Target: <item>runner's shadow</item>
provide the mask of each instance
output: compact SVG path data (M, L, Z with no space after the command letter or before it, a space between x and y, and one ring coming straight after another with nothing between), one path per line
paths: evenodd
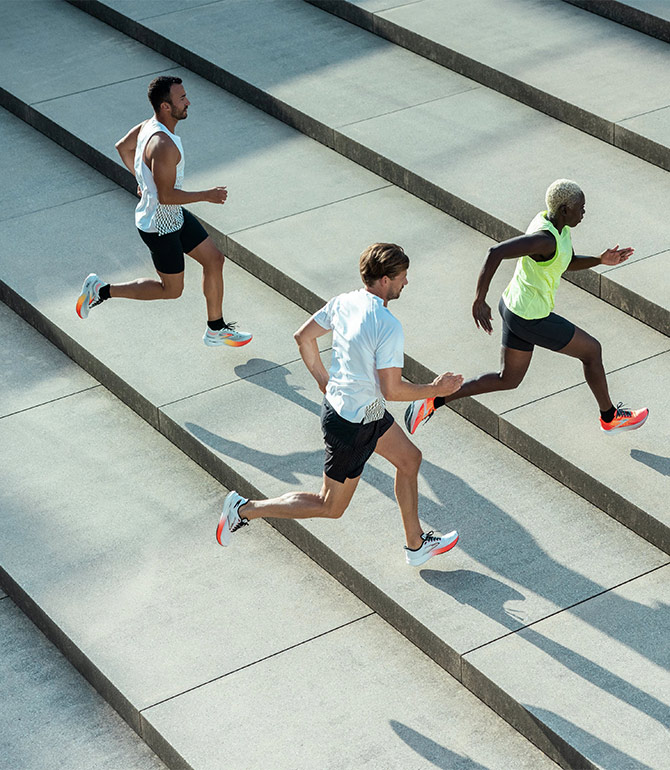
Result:
M297 474L313 476L321 481L323 474L324 450L290 452L286 454L278 454L262 451L216 434L201 426L190 422L185 422L184 427L197 439L217 452L225 459L233 459L252 466L282 482L291 485L303 485L303 481ZM395 503L394 486L394 478L368 463L363 471L363 479Z
M281 396L312 413L320 416L322 396L319 392L315 381L314 390L320 400L316 402L301 394L302 386L289 384L287 377L292 373L286 366L262 359L250 359L247 363L236 366L234 370L236 375L248 382ZM259 365L267 368L258 375Z
M467 757L452 751L422 734L403 724L394 720L390 720L390 726L394 731L411 749L442 770L490 770L487 767Z
M670 476L670 458L637 449L631 449L630 455L634 459L644 464L663 475Z
M424 569L419 573L427 583L448 594L464 605L468 605L498 622L555 660L578 676L649 716L665 727L670 729L670 706L587 657L540 633L538 625L526 626L523 620L516 617L513 609L505 607L506 602L526 599L523 595L508 585L489 576L467 570L456 570L452 572ZM615 595L611 594L608 598L613 601ZM600 613L609 616L612 612ZM629 640L619 640L626 644Z
M569 721L551 711L529 705L523 704L532 718L536 720L545 738L554 743L551 732L547 732L545 725L557 734L569 736L570 744L579 746L598 767L609 768L621 768L627 770L655 770L655 768L637 760L624 752L603 741L593 734L586 731ZM571 767L580 767L575 762L576 757L566 757ZM637 746L645 747L644 736L638 736ZM565 755L564 745L556 744L559 754Z

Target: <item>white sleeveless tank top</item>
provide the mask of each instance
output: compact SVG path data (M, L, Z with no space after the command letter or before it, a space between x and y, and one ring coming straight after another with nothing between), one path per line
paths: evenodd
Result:
M181 140L177 135L172 133L153 116L143 126L139 132L134 161L135 176L141 191L141 199L136 208L135 221L137 228L145 232L153 232L162 235L177 231L183 226L184 220L182 206L177 204L160 204L158 198L157 189L151 171L144 161L144 154L147 143L151 137L160 132L164 133L174 142L180 153L180 159L176 169L175 189L182 189L184 174L184 153Z

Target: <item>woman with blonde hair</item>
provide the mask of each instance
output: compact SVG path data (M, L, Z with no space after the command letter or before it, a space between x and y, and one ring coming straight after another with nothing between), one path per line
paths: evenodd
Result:
M472 313L476 326L492 334L491 310L485 299L492 277L504 259L518 259L515 272L500 300L498 308L502 318L502 350L500 371L487 373L465 382L457 392L447 397L428 398L411 403L406 410L405 425L412 435L419 425L429 419L437 408L452 400L489 392L516 388L522 381L528 369L536 345L579 359L583 365L585 378L600 408L600 428L608 433L639 428L648 417L648 409L629 410L620 403L615 407L610 397L603 365L600 342L568 320L553 312L555 295L562 274L567 270L580 270L600 265L616 266L627 260L635 250L616 246L595 257L576 256L572 247L571 230L581 222L585 213L585 195L575 182L559 178L546 191L546 209L535 216L524 235L507 240L489 249L487 257L478 278Z

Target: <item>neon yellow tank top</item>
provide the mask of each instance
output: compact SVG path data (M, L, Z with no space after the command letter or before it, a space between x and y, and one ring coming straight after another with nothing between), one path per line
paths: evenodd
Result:
M526 235L545 230L551 232L556 240L556 251L551 259L539 262L528 256L523 256L518 259L513 277L502 295L504 303L510 311L524 319L531 320L548 316L553 311L555 294L561 277L571 262L573 253L570 229L566 224L560 234L547 217L548 212L544 211L537 214L526 230Z

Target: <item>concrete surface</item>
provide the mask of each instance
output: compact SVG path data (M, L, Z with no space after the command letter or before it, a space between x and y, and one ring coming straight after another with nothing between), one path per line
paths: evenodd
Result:
M442 670L387 625L304 554L262 521L255 524L243 547L223 550L214 543L214 527L225 490L101 387L8 415L0 420L0 457L5 473L0 499L1 518L0 573L13 595L105 697L173 767L216 767L225 751L227 766L256 767L296 767L296 744L286 736L300 735L305 767L321 751L334 768L354 756L375 766L403 760L428 768L437 762L466 770L481 767L549 768L554 765ZM119 721L6 597L0 601L0 623L3 628L0 669L13 697L5 700L3 756L13 767L43 769L45 746L50 748L49 760L74 768L161 767L120 725ZM49 344L5 311L0 320L30 360L39 359ZM231 740L221 741L221 726L254 708L259 710L242 725L261 725L265 739L244 747L243 732L230 731ZM304 730L308 714L333 726L333 714L342 715L329 735ZM277 721L276 709L293 701L303 705ZM42 379L40 366L26 367L25 381ZM343 731L350 735L358 724L355 742L341 743ZM256 702L255 689L261 686L266 697ZM366 714L366 730L360 729L362 714ZM379 650L392 651L382 662ZM204 700L208 715L197 711Z
M11 186L3 186L0 192L0 221L12 220L28 212L53 208L68 202L100 194L115 189L114 183L104 178L96 171L81 164L81 169L74 180L60 170L58 161L64 154L63 150L48 138L39 134L21 120L4 110L0 110L0 130L11 151L0 154L0 174L4 180L12 180Z
M148 739L171 743L171 767L216 770L223 765L231 770L271 767L275 770L339 770L343 768L382 768L389 770L448 768L454 770L542 770L557 766L527 743L491 712L486 713L476 699L377 617L369 617L143 712Z
M35 330L5 305L0 302L0 419L8 415L94 387L99 387L99 383L72 362L66 355L49 343Z
M118 770L123 767L138 770L159 770L166 767L124 722L10 600L0 601L0 674L3 684L3 696L0 700L0 719L4 727L0 738L1 766L6 769L39 770L58 767L73 770Z
M565 1L591 12L595 13L644 33L655 37L666 42L670 42L670 9L664 0L604 0L567 0Z
M402 529L393 495L393 467L377 456L369 465L349 509L341 521L309 520L302 524L320 542L324 560L333 552L367 582L352 574L366 602L386 616L393 614L402 629L420 646L430 638L440 639L442 647L435 654L458 677L458 655L578 602L667 561L668 557L619 526L602 513L453 413L444 409L417 440L424 456L420 488L420 513L426 530L448 531L458 529L462 537L457 549L423 567L418 581L404 562ZM297 490L317 491L323 473L323 451L318 418L321 396L301 362L253 375L161 409L161 431L207 469L218 461L267 498ZM254 536L255 522L230 545L243 550ZM238 403L264 404L261 408L237 414ZM401 420L403 405L396 405L392 412ZM444 603L444 611L435 612L435 602ZM269 429L267 414L275 415ZM373 532L375 549L368 547Z
M530 211L540 207L547 184L559 176L574 176L586 187L590 226L583 225L583 252L599 253L612 239L635 245L637 259L657 253L665 248L656 235L654 210L668 197L664 171L487 88L451 89L453 74L442 68L443 94L428 101L402 101L394 66L413 72L414 67L427 67L427 82L439 77L439 67L417 56L408 61L407 52L330 15L293 0L272 3L260 25L254 8L241 2L215 3L145 20L140 38L184 61L210 79L223 82L228 89L295 126L375 172L491 236L500 239L526 227ZM381 117L365 119L357 105L371 103L368 85L374 71L375 99L383 97L388 108ZM83 8L106 15L109 8L119 10L114 22L133 35L141 32L123 23L123 3L114 1ZM665 303L651 309L649 321L665 332L670 326L670 312ZM248 41L263 42L265 64L249 61ZM321 99L323 78L341 78L347 87L341 92L338 83L328 82L329 100ZM371 65L378 50L384 52L384 79ZM626 219L612 233L612 212L628 211ZM565 5L565 12L590 17L600 24L608 22ZM287 44L300 29L301 45L287 52ZM356 57L343 59L349 41L356 41ZM650 303L642 295L636 315L643 318ZM600 282L590 279L584 286L598 295ZM221 34L236 36L225 49L220 46ZM213 40L201 33L205 22ZM406 6L407 14L423 3ZM516 191L513 199L506 193L511 186ZM629 146L633 134L627 131Z
M670 660L666 643L669 617L668 566L574 607L570 613L562 613L464 656L464 676L466 680L483 677L495 684L492 693L501 712L510 707L515 713L517 723L533 729L539 744L552 752L553 735L566 740L593 764L587 766L619 770L666 770L670 765L666 740L670 726L670 701L668 697ZM518 703L523 704L525 714L518 710Z
M534 462L545 467L549 464L555 465L555 475L589 498L600 496L602 507L614 517L633 525L642 533L653 529L658 531L659 545L670 544L670 520L665 502L670 472L670 444L663 418L668 407L667 374L670 363L670 354L666 353L613 372L608 378L614 404L623 400L631 409L652 405L647 423L638 430L610 436L595 429L593 415L589 418L585 407L592 397L584 384L504 414L502 419L513 429L501 424L501 439ZM570 415L569 423L554 419L556 415Z
M57 0L30 0L30 13L25 13L26 5L8 0L2 0L3 24L0 33L0 67L3 72L2 87L12 93L20 90L25 103L32 104L67 94L122 80L142 74L158 73L174 64L129 38L121 40L115 31L101 25L87 15L68 5ZM57 61L68 66L52 66ZM76 46L71 45L73 40L78 41Z
M0 420L0 452L5 477L1 497L3 541L0 547L0 564L81 653L88 676L130 723L136 724L141 709L367 614L368 609L264 523L248 549L224 552L215 542L214 531L225 491L127 408L103 390L96 389ZM96 451L80 452L94 433Z

